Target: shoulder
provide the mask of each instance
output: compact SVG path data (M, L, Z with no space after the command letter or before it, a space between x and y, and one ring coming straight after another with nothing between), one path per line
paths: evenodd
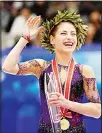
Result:
M39 78L42 72L49 66L49 62L42 59L31 59L33 60L29 60L25 62L22 62L18 63L19 70L17 74L20 75L30 74L34 74L37 78Z
M35 59L36 62L39 63L40 67L41 65L42 71L42 72L46 69L51 65L51 61L47 61L42 59Z
M51 64L51 61L47 61L42 59L33 59L35 60L42 66L46 65L45 66L45 67Z
M83 77L88 78L95 78L95 75L92 67L88 65L81 64L80 66L80 70L83 76Z
M46 62L45 60L41 59L32 59L36 61L42 66L43 63Z

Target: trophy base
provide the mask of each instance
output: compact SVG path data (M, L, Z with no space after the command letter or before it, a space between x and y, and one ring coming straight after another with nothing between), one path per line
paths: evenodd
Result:
M56 123L53 123L53 133L62 133L60 122Z

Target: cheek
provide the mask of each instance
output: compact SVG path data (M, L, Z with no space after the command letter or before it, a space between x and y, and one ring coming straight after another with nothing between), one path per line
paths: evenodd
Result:
M75 40L75 41L77 45L77 37Z
M60 43L62 43L64 38L60 37L56 37L56 40L55 38L54 42L56 45Z
M75 45L77 45L77 37L73 38L74 42Z

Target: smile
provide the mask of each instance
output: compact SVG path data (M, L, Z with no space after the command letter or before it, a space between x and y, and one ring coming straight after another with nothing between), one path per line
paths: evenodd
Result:
M64 42L63 44L66 46L73 46L73 43L71 42Z

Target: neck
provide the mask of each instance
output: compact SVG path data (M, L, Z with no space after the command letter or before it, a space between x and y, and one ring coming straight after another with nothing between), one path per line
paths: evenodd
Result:
M68 54L64 53L60 53L56 52L56 57L57 63L64 66L68 66L69 62L72 57L72 52L66 53Z

